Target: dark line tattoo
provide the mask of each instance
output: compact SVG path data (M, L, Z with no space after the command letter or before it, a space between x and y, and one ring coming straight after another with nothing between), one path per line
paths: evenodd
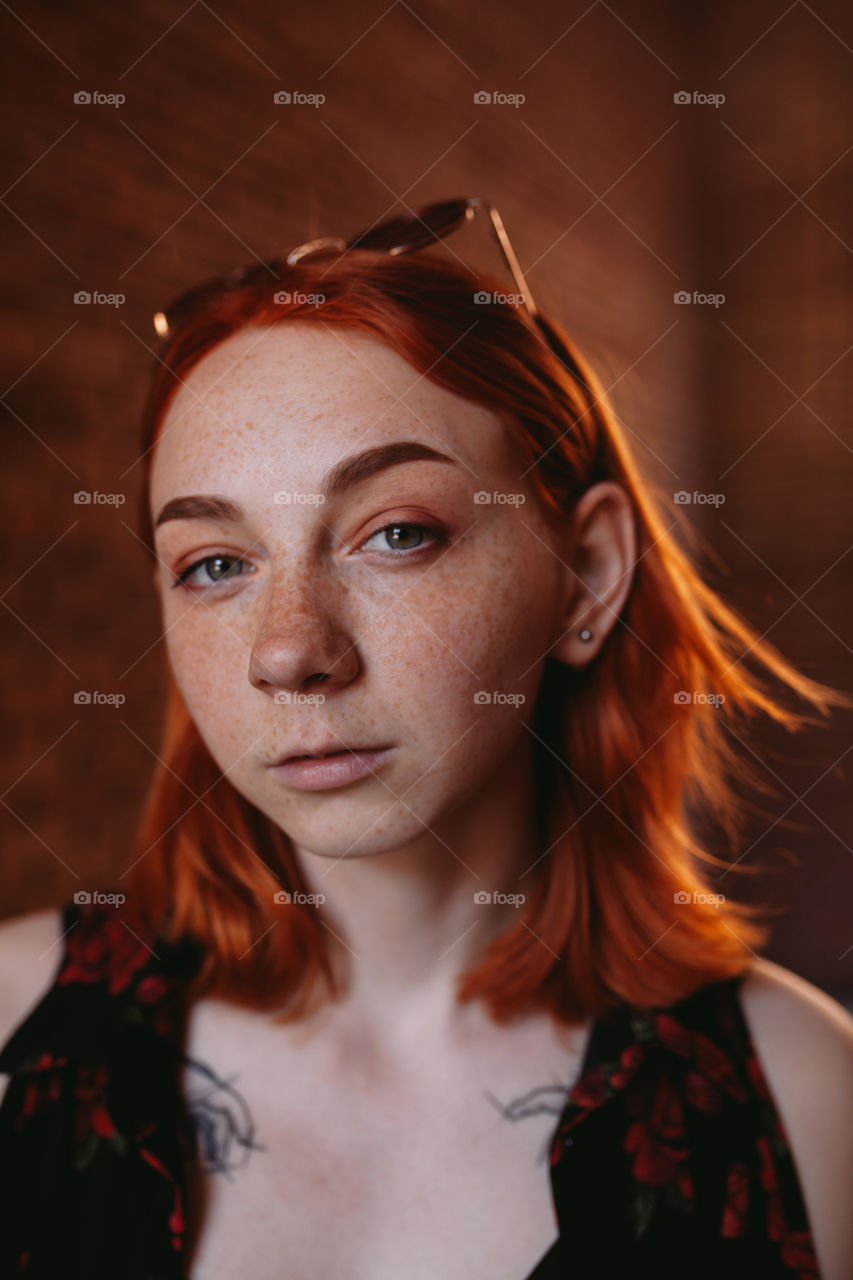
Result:
M484 1095L505 1119L514 1122L543 1114L552 1115L558 1118L562 1115L571 1087L557 1084L539 1086L516 1098L507 1104L503 1104L489 1092ZM553 1140L553 1131L547 1138L537 1160L537 1164L543 1163L548 1157Z
M199 1142L199 1160L204 1173L228 1173L245 1164L251 1151L266 1151L266 1147L255 1142L255 1126L246 1101L233 1085L238 1076L225 1080L203 1063L184 1055L183 1061L200 1079L191 1082L184 1090L188 1113L195 1127ZM232 1163L230 1157L235 1147L242 1150L241 1160Z

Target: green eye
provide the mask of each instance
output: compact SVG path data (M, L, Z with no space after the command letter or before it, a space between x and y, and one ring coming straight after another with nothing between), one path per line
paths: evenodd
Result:
M426 533L436 541L443 541L442 531L436 528L415 523L405 522L393 522L374 532L363 545L367 547L376 538L382 536L386 537L386 547L393 552L403 552L417 550L423 545L423 535Z
M213 584L227 578L241 576L246 563L238 557L222 555L213 555L201 559L186 568L177 578L172 586L191 586L188 580L196 570L204 568Z

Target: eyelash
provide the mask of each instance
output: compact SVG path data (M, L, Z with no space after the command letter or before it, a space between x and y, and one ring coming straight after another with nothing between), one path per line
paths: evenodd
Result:
M240 557L219 553L212 553L193 562L178 574L171 585L174 589L180 587L188 591L211 591L217 586L216 582L205 588L194 588L188 584L187 580L194 571L215 559L231 560L235 563L248 563ZM448 541L444 529L415 522L401 521L394 521L375 530L365 539L365 543L370 541L378 535L395 528L412 529L422 531L431 535L438 544ZM408 550L403 549L395 551L389 548L387 554L396 559L413 558L423 547L419 546ZM242 572L233 576L237 577L242 576Z

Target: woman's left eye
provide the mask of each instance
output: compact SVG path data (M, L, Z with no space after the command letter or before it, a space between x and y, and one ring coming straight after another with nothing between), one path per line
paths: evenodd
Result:
M429 534L436 542L446 541L443 531L437 528L420 524L407 522L394 522L376 530L361 546L366 547L377 537L384 536L388 541L387 547L379 549L403 553L421 549L423 542L423 533Z

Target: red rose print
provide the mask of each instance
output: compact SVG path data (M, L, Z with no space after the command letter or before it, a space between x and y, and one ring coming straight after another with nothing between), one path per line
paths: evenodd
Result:
M127 928L116 913L85 918L66 936L67 960L57 980L57 986L78 982L97 982L109 978L109 995L117 994L128 986L134 973L146 964L151 955L150 950Z
M749 1200L749 1181L747 1167L741 1162L734 1162L729 1170L726 1183L726 1197L723 1210L721 1230L721 1236L729 1238L740 1236L746 1232Z
M182 1209L180 1191L177 1187L176 1189L175 1200L175 1206L169 1220L170 1229L177 1234L181 1233L185 1227L185 1221Z
M692 1069L687 1072L685 1082L685 1096L688 1105L707 1114L719 1114L723 1109L723 1094L718 1085Z
M673 1181L684 1183L685 1193L689 1195L692 1190L689 1178L682 1167L687 1157L682 1104L678 1095L669 1080L664 1077L657 1084L652 1107L646 1115L645 1099L646 1089L636 1096L628 1110L641 1116L629 1128L624 1141L624 1149L634 1156L632 1174L636 1181L655 1186L661 1186Z
M762 1187L770 1191L776 1190L778 1183L775 1167L767 1138L762 1134L756 1139L756 1147L759 1155Z
M792 1232L787 1235L781 1253L782 1259L786 1265L797 1271L804 1280L809 1280L812 1276L817 1280L818 1273L817 1262L810 1233L806 1232Z
M761 1163L761 1180L765 1193L765 1206L769 1238L781 1242L787 1231L778 1186L778 1179L767 1139L762 1134L757 1141L757 1147Z
M669 1014L659 1014L655 1019L656 1028L661 1041L665 1047L682 1057L689 1058L693 1056L692 1033Z
M635 1043L623 1050L620 1059L620 1064L614 1071L611 1077L611 1086L616 1089L621 1089L631 1080L645 1059L645 1051L641 1045Z
M747 1069L752 1086L754 1090L762 1100L766 1101L770 1100L770 1095L766 1080L759 1061L754 1052L750 1052L746 1061Z
M61 1097L62 1089L62 1081L58 1068L67 1065L67 1059L44 1051L37 1059L33 1065L31 1074L27 1081L21 1112L16 1120L16 1127L21 1127L25 1118L30 1116L43 1109L46 1102L54 1101Z
M730 1057L703 1033L695 1032L693 1036L695 1053L696 1068L712 1081L720 1085L733 1097L741 1101L746 1099L746 1090Z
M604 1101L608 1095L603 1072L600 1066L592 1069L573 1086L569 1096L572 1101L585 1108L594 1108Z
M108 1113L105 1102L105 1095L108 1076L106 1067L102 1065L92 1068L82 1064L76 1093L77 1105L76 1118L76 1140L80 1145L91 1132L105 1138L112 1138L116 1136L117 1131Z
M169 990L168 983L161 975L149 975L141 980L136 989L136 999L143 1003L154 1003L161 999Z
M165 1177L170 1178L171 1176L166 1168L158 1158L146 1148L141 1148L140 1151L142 1156L148 1163Z
M173 1184L173 1208L169 1218L169 1228L173 1234L171 1242L174 1250L181 1251L183 1243L183 1235L186 1225L183 1211L180 1188L175 1181L174 1177L158 1157L146 1148L140 1148L140 1153L147 1162Z
M695 1064L695 1070L705 1076L710 1082L722 1086L726 1092L739 1100L746 1100L746 1091L730 1057L707 1036L700 1032L694 1032L683 1026L668 1014L659 1014L656 1019L657 1032L664 1046L681 1057L692 1060Z

